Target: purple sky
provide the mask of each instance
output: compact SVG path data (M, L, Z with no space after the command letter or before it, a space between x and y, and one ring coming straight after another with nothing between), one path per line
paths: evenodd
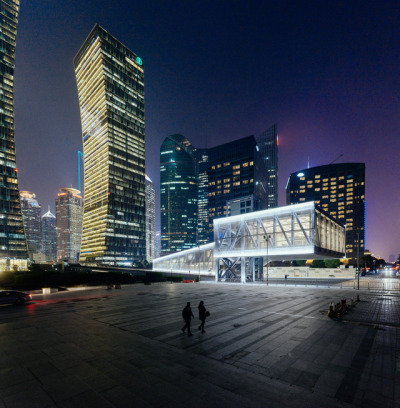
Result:
M285 186L290 173L307 167L308 157L311 166L327 164L343 153L339 162L366 162L366 247L376 255L389 259L390 254L397 256L400 252L399 136L400 122L400 77L398 71L400 64L400 3L396 1L218 1L109 1L48 0L37 2L22 0L18 27L15 84L16 145L20 188L35 192L44 212L49 204L54 213L54 202L60 187L78 186L77 151L82 149L79 108L72 60L95 23L99 24L141 57L145 66L147 172L159 192L159 148L165 136L175 133L182 133L197 147L210 147L252 134L257 135L274 123L278 123L279 145L279 205L285 205Z

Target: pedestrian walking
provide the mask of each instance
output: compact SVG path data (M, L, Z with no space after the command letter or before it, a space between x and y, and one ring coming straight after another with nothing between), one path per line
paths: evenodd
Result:
M211 314L206 310L206 309L204 305L204 301L200 301L198 308L199 312L199 319L201 322L201 323L198 329L201 330L202 333L205 333L204 327L206 318Z
M183 310L182 312L182 316L185 323L185 324L181 329L184 334L187 327L188 332L188 336L192 336L192 334L190 328L191 320L192 316L194 318L190 305L190 302L187 302L187 304Z

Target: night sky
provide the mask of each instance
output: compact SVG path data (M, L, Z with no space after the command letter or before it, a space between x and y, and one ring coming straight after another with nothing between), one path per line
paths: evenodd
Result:
M18 27L15 80L15 112L17 159L20 189L34 191L45 213L49 204L53 213L57 194L60 187L78 187L78 166L77 151L82 149L81 128L73 59L96 22L143 59L145 70L146 142L147 173L154 182L159 200L159 148L165 136L175 133L182 133L197 147L211 147L252 134L256 136L274 123L278 123L279 145L279 205L285 205L285 188L289 173L308 167L328 164L343 154L337 162L366 162L366 247L376 255L388 260L390 254L397 256L400 252L399 131L400 2L396 1L171 1L143 1L22 0Z

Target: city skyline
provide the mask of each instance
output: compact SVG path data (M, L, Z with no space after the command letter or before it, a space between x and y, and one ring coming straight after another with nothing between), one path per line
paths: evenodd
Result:
M289 174L304 168L328 164L343 155L336 163L366 162L366 248L388 260L390 254L398 256L400 221L398 216L399 200L398 176L400 165L396 160L399 143L398 92L400 85L394 70L400 59L396 52L400 40L394 35L399 22L398 3L351 2L341 5L283 3L267 5L251 2L187 4L171 7L158 2L141 3L121 1L115 7L103 1L86 3L84 7L74 0L66 5L58 1L42 6L22 2L17 37L15 84L16 140L19 189L34 192L43 208L53 207L59 187L67 185L78 187L77 151L82 149L79 109L72 60L91 27L97 22L140 56L146 65L146 171L156 187L158 226L159 222L159 149L164 138L173 133L183 134L198 148L211 147L238 139L250 134L257 135L275 122L279 126L279 205L284 205L284 190ZM130 23L134 14L135 25Z

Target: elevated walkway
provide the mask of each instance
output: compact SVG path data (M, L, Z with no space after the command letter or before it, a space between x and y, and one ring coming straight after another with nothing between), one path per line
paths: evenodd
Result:
M153 270L174 273L194 273L210 275L214 275L217 281L235 278L242 282L253 281L263 273L263 267L276 260L340 258L345 257L345 227L339 223L316 206L314 201L300 204L253 212L224 218L214 219L214 242L188 250L162 257L153 260Z

